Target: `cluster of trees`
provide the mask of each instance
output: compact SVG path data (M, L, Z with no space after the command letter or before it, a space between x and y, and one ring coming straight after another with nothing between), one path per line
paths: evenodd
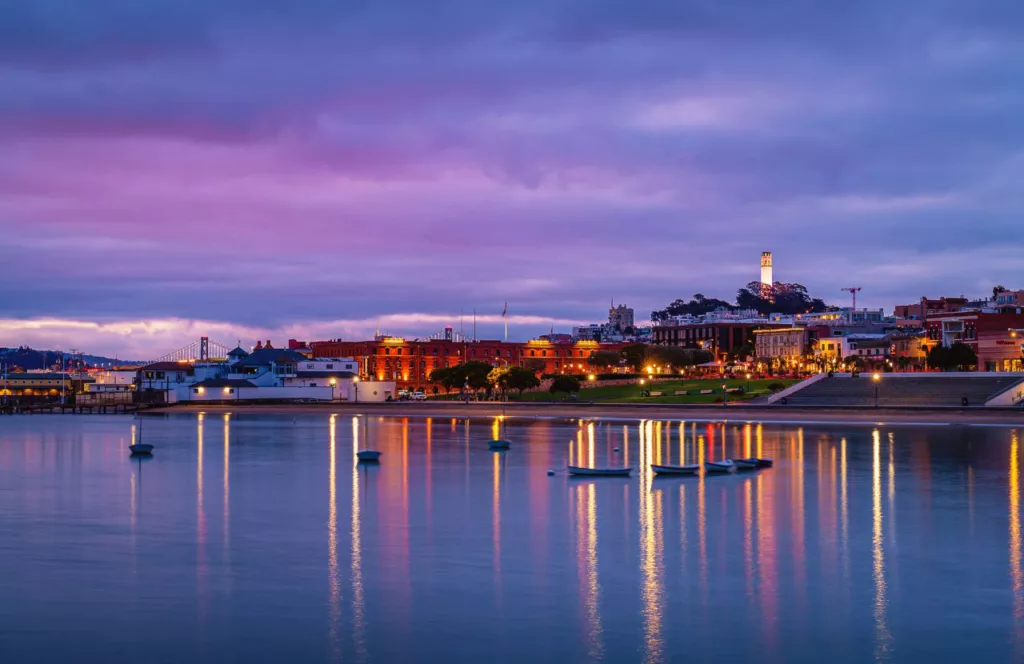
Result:
M956 370L961 371L966 371L977 365L978 359L976 352L968 345L961 342L957 342L948 347L938 344L930 350L927 357L927 362L930 368L946 371Z
M642 372L646 366L654 365L677 368L690 367L714 360L711 350L681 348L670 346L655 346L640 344L634 344L623 348L622 356L628 366L635 372Z
M474 391L498 389L502 391L517 390L521 395L524 390L538 387L540 383L535 371L530 368L510 366L496 367L481 361L470 361L453 367L436 369L431 372L431 380L439 384L449 393L454 390L467 388Z
M653 321L663 321L675 316L690 315L697 316L719 310L735 311L741 309L753 309L762 314L777 313L788 315L812 312L824 312L832 309L821 298L812 298L804 286L797 283L776 282L769 287L755 281L738 290L735 303L731 303L717 298L709 298L697 292L689 301L678 299L664 309L653 311L651 316Z

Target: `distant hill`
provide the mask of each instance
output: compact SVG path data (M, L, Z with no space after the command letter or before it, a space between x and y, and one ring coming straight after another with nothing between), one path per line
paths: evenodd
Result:
M7 364L9 369L19 368L27 371L31 371L55 368L60 366L61 352L50 350L38 350L25 347L17 348L0 348L0 364ZM88 366L124 365L142 363L92 355L82 355L81 360ZM71 354L65 351L64 354L66 366L70 366L72 359Z

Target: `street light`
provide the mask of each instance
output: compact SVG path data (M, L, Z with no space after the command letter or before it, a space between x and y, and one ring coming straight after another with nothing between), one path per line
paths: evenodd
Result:
M358 394L359 382L360 380L358 376L354 376L352 381L353 383L355 399L354 398L354 403L358 403Z
M874 392L875 408L878 408L879 404L879 383L881 379L880 373L875 372L872 377L874 384Z
M332 403L335 399L335 390L337 383L337 379L332 377L329 382L330 385L332 389Z

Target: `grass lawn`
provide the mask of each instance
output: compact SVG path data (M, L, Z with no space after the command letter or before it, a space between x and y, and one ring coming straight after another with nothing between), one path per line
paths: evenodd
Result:
M730 389L742 387L746 390L744 394L733 393L728 395L728 401L747 401L756 397L771 394L767 386L772 383L782 383L787 387L799 381L792 379L768 379L760 380L730 379L709 379L701 380L658 381L644 385L643 389L661 393L665 396L653 397L640 397L641 386L637 384L586 388L585 383L578 396L578 401L586 401L624 403L658 403L689 404L712 403L723 397L723 385ZM560 393L555 395L545 392L531 392L523 394L521 401L562 401L566 395ZM690 394L677 396L674 392L686 390ZM714 390L711 394L699 394L700 390Z

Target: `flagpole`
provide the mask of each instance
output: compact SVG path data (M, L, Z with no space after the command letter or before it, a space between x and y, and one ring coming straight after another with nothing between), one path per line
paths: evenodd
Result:
M508 340L508 324L507 305L507 301L503 310L504 326L504 341L507 342Z

